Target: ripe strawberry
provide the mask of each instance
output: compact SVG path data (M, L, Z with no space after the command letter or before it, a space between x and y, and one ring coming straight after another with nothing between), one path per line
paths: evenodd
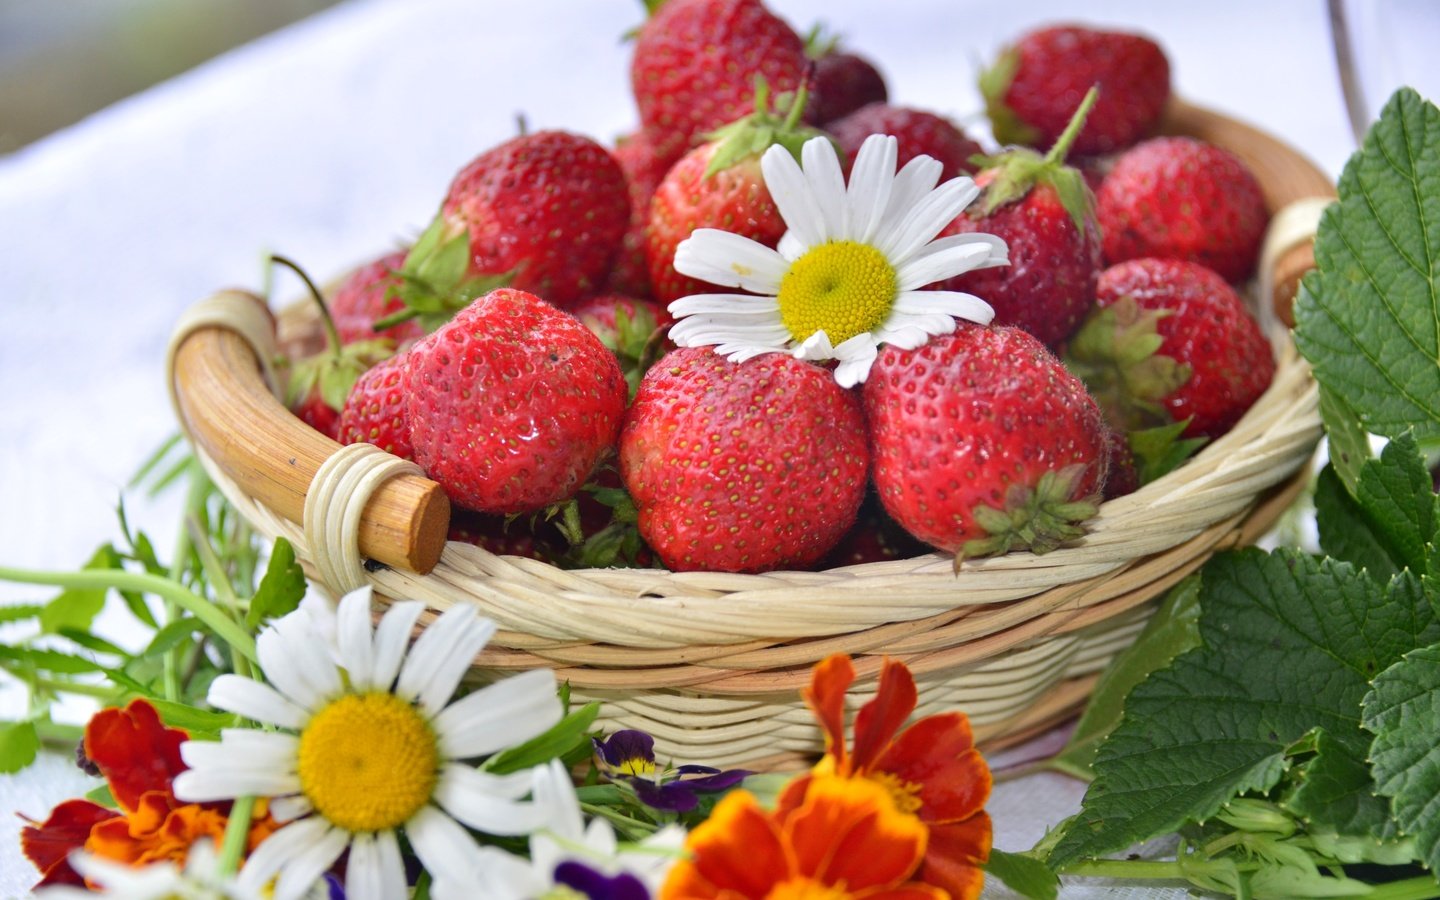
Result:
M1099 408L1080 382L1033 336L1016 328L979 326L961 321L955 331L911 351L883 346L862 391L874 458L873 480L887 512L914 536L938 548L970 557L1028 548L1040 554L1084 533L1080 523L1094 514L1107 467L1107 429Z
M483 512L514 513L536 510L573 494L616 440L625 403L625 383L613 355L579 321L526 292L500 288L475 301L445 325L412 347L402 377L416 460L458 505Z
M404 298L414 310L444 319L479 293L480 286L453 297L458 286L479 275L493 276L483 289L494 287L494 278L505 278L510 287L536 294L565 309L603 285L629 223L630 206L623 172L609 152L589 138L558 131L543 131L514 138L480 155L456 175L435 221L407 258L403 272L414 291ZM423 288L438 285L442 290L439 298Z
M1159 45L1143 36L1068 26L1043 28L1024 35L1013 47L1007 48L979 80L994 134L999 143L1048 147L1060 136L1088 89L1098 84L1100 97L1072 149L1076 155L1100 154L1131 146L1156 124L1170 94L1169 63Z
M807 67L803 40L758 0L668 0L640 27L631 68L632 86L644 130L648 132L662 157L675 158L700 141L705 134L747 114L753 107L756 77L761 75L775 93L794 92L801 86Z
M788 109L784 119L768 110L768 93L763 84L756 96L757 110L714 133L710 140L686 154L671 168L657 188L651 205L646 251L654 299L665 305L685 296L719 290L716 286L679 274L672 266L676 249L698 227L720 228L774 248L788 228L764 183L759 158L773 144L785 145L798 159L804 141L820 132L798 125L806 96L803 89Z
M369 443L396 456L407 459L414 459L409 419L403 386L403 370L408 358L404 353L378 363L360 376L352 387L339 416L337 440L342 444Z
M820 127L843 117L871 103L885 103L889 97L884 78L874 64L862 56L840 49L838 39L823 37L818 26L806 37L806 52L813 64L808 83L810 97L804 116L806 122Z
M1177 260L1139 259L1117 264L1100 274L1096 308L1068 346L1067 363L1087 383L1116 429L1127 433L1182 422L1185 437L1216 437L1228 431L1269 385L1274 373L1272 349L1241 299L1221 276L1197 264Z
M1087 95L1069 129L1044 157L1021 147L988 159L975 180L985 191L980 204L973 204L941 232L943 236L970 233L990 233L1006 241L1010 265L973 270L935 285L936 289L968 292L984 298L995 310L995 324L1020 326L1054 349L1076 329L1094 302L1095 284L1102 265L1101 238L1095 222L1094 201L1081 173L1063 163L1065 153L1094 99Z
M650 298L651 292L645 249L651 202L656 189L675 160L659 157L652 141L642 132L636 132L618 141L612 153L625 176L630 203L630 219L617 257L605 285L605 291L640 298Z
M909 534L885 512L877 497L872 492L866 495L855 523L815 568L826 569L917 557L930 552L930 548Z
M1140 257L1160 257L1186 260L1206 265L1233 283L1246 279L1255 267L1269 218L1260 186L1248 168L1228 151L1190 137L1162 137L1143 142L1119 157L1097 196L1097 212L1104 238L1105 258L1111 264Z
M667 355L649 370L627 414L620 444L620 471L637 507L640 533L670 569L751 572L808 565L821 557L853 523L866 487L868 457L858 397L836 385L830 371L782 354L768 354L737 364L705 348L681 348Z
M982 147L949 121L935 114L910 108L892 106L880 102L867 105L827 125L826 129L835 139L849 160L853 160L864 140L872 134L886 134L896 136L898 143L897 165L902 166L916 156L927 155L944 164L942 180L974 172L976 167L969 159L983 152Z
M452 516L447 540L474 545L496 555L509 555L551 562L564 542L549 522L532 523L522 518L512 518L496 515L487 515L461 509Z
M406 250L387 254L356 269L341 283L330 300L330 307L341 341L347 344L387 336L398 345L420 338L426 331L419 320L407 320L387 329L377 330L375 324L406 309L398 294L404 279L399 275L407 255Z
M660 331L672 323L673 319L665 308L652 301L635 299L618 294L606 294L588 300L572 313L617 356L632 396L649 365L673 347Z

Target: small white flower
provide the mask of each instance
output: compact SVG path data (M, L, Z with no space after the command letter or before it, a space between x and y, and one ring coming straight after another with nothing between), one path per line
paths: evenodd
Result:
M239 883L257 892L275 878L275 900L298 898L349 848L345 892L354 900L404 896L405 876L397 834L401 829L431 875L465 870L479 847L463 825L495 835L524 835L545 823L540 805L520 800L533 788L529 772L492 776L460 761L490 754L542 733L562 717L551 670L535 670L495 683L450 703L464 673L495 631L494 623L478 617L472 605L453 606L428 627L406 654L408 637L424 605L414 602L395 603L371 632L369 587L343 597L336 611L333 634L315 633L324 619L303 608L273 622L257 639L258 659L270 686L231 674L216 679L209 693L210 704L276 727L280 730L225 729L220 742L188 741L181 748L189 769L174 779L176 797L195 803L252 795L270 798L270 812L280 821L294 820L264 841L246 861Z
M765 183L789 229L776 250L720 229L698 229L677 247L673 267L684 275L752 293L695 295L678 299L668 307L677 320L669 335L679 346L710 346L736 363L768 352L786 352L808 360L839 359L834 378L845 388L865 381L881 342L912 350L937 335L954 331L956 317L987 325L995 313L982 299L960 292L919 290L928 285L974 269L1008 264L1007 248L1002 238L978 233L935 238L979 193L971 178L959 177L937 186L943 166L931 157L917 156L896 173L897 143L893 136L871 135L858 152L847 187L834 147L827 138L812 138L802 148L803 168L784 147L772 146L760 160Z
M65 885L40 890L36 895L44 900L82 900L100 895L123 900L259 900L260 894L240 887L233 876L220 878L216 873L217 857L210 841L201 839L189 848L183 871L171 861L161 861L142 866L133 866L76 850L67 859L76 872L98 887L95 891Z
M558 760L535 770L534 798L537 805L545 810L546 828L533 832L530 838L531 860L522 859L491 846L483 847L464 877L445 876L437 879L431 890L436 900L467 900L476 896L492 900L537 900L557 888L556 871L565 862L575 862L610 877L625 873L637 878L654 896L672 865L679 859L687 832L678 825L665 826L638 844L621 847L609 822L597 817L586 826L570 776Z

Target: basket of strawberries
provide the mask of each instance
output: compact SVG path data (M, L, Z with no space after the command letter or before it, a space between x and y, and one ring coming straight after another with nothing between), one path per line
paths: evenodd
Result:
M916 673L921 711L962 708L991 746L1044 728L1082 703L1101 668L1143 628L1153 600L1218 550L1257 539L1302 489L1320 426L1315 385L1282 325L1298 277L1313 263L1305 230L1334 187L1310 162L1267 134L1171 97L1165 54L1146 37L1065 26L1030 32L1005 51L981 81L999 151L990 154L943 117L889 103L881 76L859 56L806 42L757 0L668 0L639 31L632 77L642 127L612 149L565 131L526 133L482 154L456 176L435 220L413 246L357 268L327 293L278 313L246 291L224 291L192 309L177 330L169 361L176 411L202 462L240 513L264 534L288 541L314 577L338 594L369 583L380 598L422 599L432 611L475 603L501 630L471 668L479 681L507 670L551 666L579 699L602 701L605 729L644 729L672 757L718 766L784 767L820 750L822 738L797 694L815 661L845 651L864 679L894 656Z

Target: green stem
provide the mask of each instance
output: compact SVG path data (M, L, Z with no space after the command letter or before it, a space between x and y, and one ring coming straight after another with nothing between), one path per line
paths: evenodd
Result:
M610 807L594 804L580 803L582 811L595 816L601 816L614 824L632 840L640 840L653 833L657 829L651 824L625 815Z
M1045 162L1050 163L1062 162L1068 153L1070 147L1082 128L1086 118L1098 97L1098 86L1092 86L1083 99L1066 128L1048 152L1045 158Z
M338 331L321 291L298 264L286 257L278 254L271 254L270 259L273 263L278 264L290 269L303 281L319 308L324 329L327 336L328 349L332 354L339 355L342 345Z
M217 864L217 875L223 877L233 874L238 870L241 857L246 847L255 801L254 796L242 796L233 802Z
M186 518L186 529L191 532L193 547L199 557L208 581L218 600L231 611L232 617L243 617L240 602L230 582L228 573L212 547L204 540L199 523L191 516ZM231 650L232 664L235 672L243 677L250 677L249 665L232 644Z
M113 700L117 694L117 689L112 686L69 681L64 681L36 676L29 679L30 683L37 687L53 691L57 693L67 693L80 696L85 696L105 700Z
M108 588L146 592L174 602L197 618L251 662L258 662L252 636L206 599L195 594L169 579L145 573L114 570L84 570L72 572L46 572L0 566L0 580L22 583L84 589Z
M163 686L165 699L178 702L182 694L180 647L176 646L166 651L162 658L163 666ZM169 572L170 579L178 584L189 565L191 549L189 529L180 528L176 540L176 544ZM189 516L197 505L204 502L204 479L192 470L184 508ZM178 618L179 607L171 599L164 599L164 606L167 624ZM191 465L198 467L198 460L191 459Z
M1370 894L1366 895L1366 900L1432 900L1432 898L1440 898L1440 885L1435 876L1427 875L1376 886Z
M46 720L41 720L34 723L39 737L48 744L55 744L73 747L84 738L84 726L57 723Z
M1081 861L1064 867L1059 870L1060 874L1084 877L1130 879L1148 879L1185 880L1186 876L1178 861L1127 860L1102 859Z

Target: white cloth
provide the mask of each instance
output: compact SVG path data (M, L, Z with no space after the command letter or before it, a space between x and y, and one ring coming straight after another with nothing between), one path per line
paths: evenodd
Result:
M138 465L174 428L160 371L167 336L183 308L220 286L259 287L261 254L282 251L324 278L390 248L423 228L456 170L479 152L512 135L521 112L532 129L563 128L610 140L634 127L623 32L638 22L641 6L633 0L534 0L520 5L468 0L353 0L116 105L0 162L0 563L63 570L81 565L96 544L119 537L112 514L118 492ZM1091 22L1149 32L1168 49L1179 94L1259 125L1303 149L1334 175L1353 147L1341 106L1323 5L1316 0L1215 0L1201 5L1115 0L1100 5L1038 0L1023 4L954 0L915 0L889 5L849 0L770 0L801 32L821 18L885 70L894 101L975 122L982 107L974 83L976 64L1027 27L1084 14ZM1080 791L1073 782L1043 775L1003 785L991 803L999 848L1023 849L1076 807ZM0 783L0 897L21 896L34 878L13 840L13 811L43 817L51 803L77 793L52 763ZM163 552L172 544L178 503L130 497L131 522L147 529ZM0 681L0 717L24 714L24 693ZM0 584L0 601L48 597L46 590ZM136 640L125 613L111 610L101 625ZM1128 895L1067 886L1065 897ZM298 283L282 281L281 295L299 295Z

